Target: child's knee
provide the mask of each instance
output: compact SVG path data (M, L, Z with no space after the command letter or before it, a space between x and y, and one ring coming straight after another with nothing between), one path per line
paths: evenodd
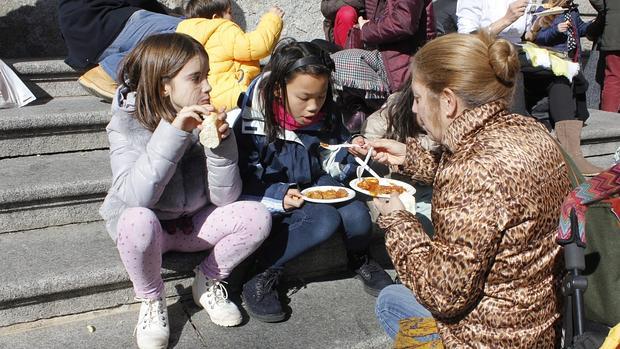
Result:
M332 205L317 204L315 208L312 211L311 223L313 227L312 234L316 240L321 242L326 240L338 230L342 223L341 218L337 210Z
M125 209L118 220L117 227L117 245L122 246L126 243L131 243L136 246L138 245L145 246L149 245L151 240L155 238L160 223L157 217L153 211L149 209L140 207L134 207Z
M253 239L257 245L261 244L269 235L271 230L272 224L271 214L264 205L258 202L247 202L245 207L246 211L251 213L247 220L248 222L248 229L254 232L252 235Z

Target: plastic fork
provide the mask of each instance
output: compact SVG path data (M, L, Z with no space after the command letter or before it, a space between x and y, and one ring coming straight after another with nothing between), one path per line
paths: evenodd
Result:
M322 143L321 141L320 145L321 147L329 150L334 151L338 150L342 148L348 148L359 147L359 145L355 144L350 144L346 143L342 144L332 145L326 143Z

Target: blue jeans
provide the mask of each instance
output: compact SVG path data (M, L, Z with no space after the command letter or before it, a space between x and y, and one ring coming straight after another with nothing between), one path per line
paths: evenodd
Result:
M143 10L140 10L133 13L126 23L123 29L115 39L98 58L98 63L112 78L116 80L120 63L125 56L141 41L150 35L155 34L175 32L178 25L181 19L175 17Z
M388 286L381 291L377 299L375 311L378 319L381 325L389 336L394 339L398 333L400 320L414 317L421 318L432 318L432 314L418 302L414 294L402 284L397 284ZM418 340L424 342L440 339L439 333L425 336L417 337Z
M363 252L369 247L372 224L369 212L365 203L356 199L343 203L334 205L305 202L301 208L294 210L282 217L274 217L272 232L262 248L260 263L264 267L282 268L287 262L325 241L338 231L343 229L345 236L345 245L348 252Z

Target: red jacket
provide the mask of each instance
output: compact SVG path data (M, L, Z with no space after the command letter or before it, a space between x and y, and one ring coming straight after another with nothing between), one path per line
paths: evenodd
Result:
M391 91L396 91L405 82L409 69L410 58L426 40L426 27L427 17L425 8L427 0L366 0L365 5L368 21L362 28L362 39L369 48L375 47L381 52L388 76Z

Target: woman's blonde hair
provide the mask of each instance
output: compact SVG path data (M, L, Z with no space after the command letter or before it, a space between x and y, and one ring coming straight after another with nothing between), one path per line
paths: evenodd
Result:
M439 37L429 42L418 51L412 59L411 72L413 79L425 86L433 93L438 94L447 88L451 90L471 108L497 100L504 102L505 107L510 104L513 94L516 78L520 68L516 48L509 42L503 39L494 39L488 32L482 31L476 34L460 34L454 33Z
M174 78L191 59L198 56L203 68L201 79L206 78L208 71L208 56L203 46L188 35L176 33L151 35L137 45L125 58L122 64L118 79L127 88L128 92L136 91L135 109L134 116L147 130L154 131L161 119L172 122L177 115L169 96L164 96L164 85Z

